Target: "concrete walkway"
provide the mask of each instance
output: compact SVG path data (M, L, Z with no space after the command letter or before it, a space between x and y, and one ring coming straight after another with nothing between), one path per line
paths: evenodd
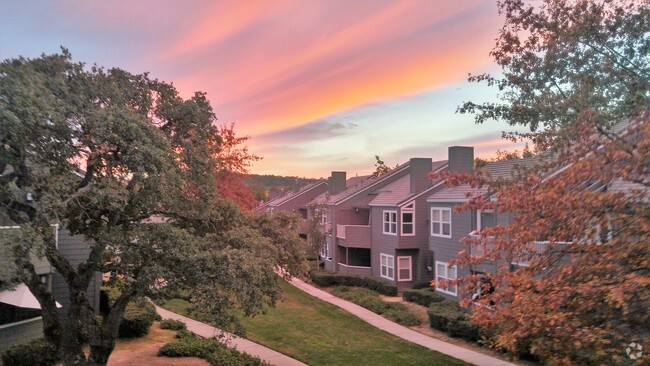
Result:
M502 360L455 345L430 337L393 322L381 316L351 302L341 299L304 282L294 277L289 283L310 295L339 307L349 312L358 317L362 320L378 328L410 342L447 355L474 365L485 366L515 366L517 365Z
M211 338L223 334L226 338L226 345L231 348L235 348L239 351L244 352L257 357L273 365L282 366L305 366L307 365L288 356L245 339L241 338L229 333L223 332L219 329L184 316L172 312L156 306L156 311L160 314L163 319L175 319L184 322L187 326L188 330L202 337Z

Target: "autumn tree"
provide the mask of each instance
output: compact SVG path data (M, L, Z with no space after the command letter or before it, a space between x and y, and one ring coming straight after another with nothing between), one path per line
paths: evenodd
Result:
M377 155L375 155L376 163L375 161L374 167L375 165L375 170L371 175L371 177L378 177L385 174L389 173L389 172L394 169L386 165L384 161Z
M458 109L463 113L475 113L478 124L493 119L530 127L530 133L507 133L505 137L528 138L545 151L536 169L522 173L512 182L495 182L483 175L448 178L451 183L461 178L476 186L485 186L490 195L472 199L460 209L490 209L513 214L512 223L482 230L478 239L466 239L468 247L457 264L477 268L485 262L497 264L499 270L489 275L490 284L473 276L461 280L465 286L465 305L475 304L473 319L494 337L496 346L518 353L531 353L551 364L622 364L635 362L625 352L632 341L650 345L650 224L648 192L649 141L650 11L647 1L549 1L527 3L519 0L499 1L499 10L505 19L492 55L502 69L501 76L481 75L470 77L470 81L487 83L499 89L502 103L476 104L468 101ZM482 296L471 301L479 285L483 287ZM489 293L487 286L493 286L496 291Z
M218 127L218 133L220 140L218 152L215 158L218 162L217 185L219 194L222 198L229 199L236 203L242 209L249 210L257 206L258 201L254 194L252 189L247 186L242 177L248 173L253 162L261 160L261 157L250 152L245 144L250 138L249 136L237 136L234 123L228 125L222 125Z
M232 202L219 197L216 175L226 164L218 159L222 137L214 125L215 115L204 93L195 93L190 99L182 99L172 85L118 69L105 69L72 62L70 54L65 50L60 54L31 59L19 58L0 62L0 213L20 227L21 235L35 240L10 241L0 238L3 249L12 251L16 268L15 277L27 285L41 305L45 338L55 346L62 361L65 365L105 364L114 347L119 323L126 305L133 297L145 294L162 277L172 286L191 286L195 301L215 324L232 324L234 309L239 308L245 314L254 315L277 298L279 290L275 268L293 258L286 247L271 250L278 242L264 236ZM96 317L86 293L90 281L97 272L109 272L125 279L121 295L103 319ZM70 292L70 303L66 319L60 318L52 295L37 275L29 258L32 253L46 258L62 276ZM57 249L52 227L53 223L88 239L90 250L88 258L76 267ZM88 339L90 354L86 358L79 340ZM32 193L31 203L24 199L24 192ZM236 165L235 159L226 163Z

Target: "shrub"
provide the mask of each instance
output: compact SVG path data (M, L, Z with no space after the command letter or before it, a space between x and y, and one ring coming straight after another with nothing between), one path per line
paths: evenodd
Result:
M441 302L445 300L445 298L437 293L433 290L429 288L423 288L419 289L405 290L402 297L406 301L412 302L423 306L428 307L435 302Z
M412 313L402 304L392 303L389 309L385 312L385 316L401 325L410 326L415 326L421 324L421 320L417 316Z
M449 320L464 320L467 316L454 301L446 300L445 301L432 303L429 308L428 313L429 321L432 328L447 332Z
M414 282L412 285L412 289L430 289L431 287L431 280L426 280L428 281L422 281Z
M186 324L183 322L179 320L173 319L165 319L160 322L160 325L161 329L177 330L186 330Z
M159 349L158 356L177 357L198 357L203 358L209 361L211 365L228 366L270 366L269 364L256 357L230 349L214 339L207 339L201 338L192 333L185 330L180 330L177 335L179 340L174 342L168 343Z
M2 363L5 365L55 365L58 360L55 347L43 338L39 338L29 342L11 347L2 354Z
M481 335L480 328L469 320L463 320L449 319L447 326L447 331L450 336L463 339L474 342L479 340Z
M369 277L363 277L352 275L326 272L322 271L311 271L310 274L311 281L321 287L342 286L349 286L362 287L376 291L384 295L391 296L397 296L397 287L383 281Z
M143 298L137 298L128 303L124 312L122 320L119 327L118 336L121 338L131 338L145 336L149 331L149 329L158 316L153 305L150 302Z
M419 318L410 312L403 304L386 302L381 299L378 292L372 290L361 288L352 288L345 286L333 288L332 293L337 296L363 307L377 314L384 315L388 318L400 324L408 326L418 325L421 323Z

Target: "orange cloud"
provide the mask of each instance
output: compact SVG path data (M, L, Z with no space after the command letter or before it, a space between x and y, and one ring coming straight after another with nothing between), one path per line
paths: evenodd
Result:
M286 3L270 8L234 5L222 23L209 12L218 11L215 5L176 45L157 56L162 62L177 63L183 76L175 81L184 92L199 89L207 91L218 115L227 121L235 120L244 133L259 134L294 127L325 116L365 104L407 96L463 79L467 72L486 62L493 35L484 30L497 28L479 21L478 10L486 7L479 0L459 4L436 2L395 2L382 8L352 2L344 8L302 2ZM255 29L254 24L265 24L261 29Z

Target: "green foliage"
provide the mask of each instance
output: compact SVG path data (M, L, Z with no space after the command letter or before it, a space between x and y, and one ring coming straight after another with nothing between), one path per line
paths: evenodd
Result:
M444 301L446 299L444 297L436 293L434 289L428 288L421 288L419 289L410 289L404 290L402 296L404 300L418 304L427 307L429 307L431 303Z
M332 293L337 296L352 302L373 312L384 316L400 324L408 326L418 325L421 323L419 318L413 314L402 304L384 301L379 297L379 293L375 291L363 288L352 288L344 286L332 288Z
M56 349L53 345L48 342L43 338L39 338L26 343L14 346L10 348L2 354L2 365L26 365L41 365L45 366L50 365L55 365L58 360Z
M460 320L450 319L447 325L447 331L450 336L467 340L468 341L475 342L479 340L481 336L480 328L469 320Z
M431 327L442 331L447 331L449 322L452 321L466 320L466 315L455 301L449 300L444 300L446 301L432 303L428 310L428 314Z
M165 319L160 322L160 325L161 329L180 330L185 330L187 327L185 323L179 320L173 319Z
M464 339L468 341L476 342L480 339L482 334L480 328L469 320L467 315L459 306L455 301L447 300L439 302L435 302L430 305L428 312L430 326L435 329L447 332L450 336Z
M215 339L206 339L198 337L190 332L184 331L179 333L178 341L165 344L158 351L158 356L175 357L197 357L205 359L209 361L211 365L218 366L237 366L241 365L246 366L264 366L271 365L255 357L230 349Z
M133 300L128 304L124 312L122 320L120 323L118 335L121 338L132 338L141 337L149 333L149 329L158 316L155 310L155 306L145 299L140 297Z
M397 287L383 281L374 278L336 273L331 273L324 271L310 271L310 278L313 283L319 286L325 287L338 286L346 286L363 287L377 292L384 295L391 296L397 296Z

